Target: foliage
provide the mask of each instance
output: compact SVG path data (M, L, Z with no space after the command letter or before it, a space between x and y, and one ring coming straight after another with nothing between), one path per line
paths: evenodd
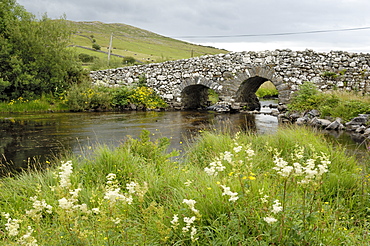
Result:
M98 44L97 43L93 43L92 46L93 49L97 50L101 50L101 46Z
M40 97L44 93L52 93L56 95L68 89L71 84L84 78L85 74L77 63L73 53L67 49L70 35L70 30L66 23L63 19L57 20L50 20L45 16L40 20L36 20L34 16L27 12L14 1L11 0L1 1L1 17L2 27L0 38L1 51L0 60L0 76L3 82L1 84L0 98L9 100L21 97L29 99Z
M141 106L148 109L161 108L167 107L167 105L163 99L157 95L153 89L145 86L141 86L136 88L133 92L128 98L131 103Z
M1 179L0 216L0 241L4 244L37 245L135 245L139 242L143 245L340 245L360 245L368 241L369 220L368 203L370 176L366 166L359 166L355 160L347 156L342 149L332 147L319 136L305 128L280 130L275 136L263 135L257 136L245 134L227 135L205 133L188 152L188 158L179 164L170 158L179 153L166 151L169 140L155 136L146 130L139 139L128 138L121 147L114 149L103 146L96 150L94 155L86 159L73 158L68 161L63 161L54 168L37 173L26 173L13 178Z
M80 84L76 84L71 87L66 96L66 103L69 109L73 111L97 110L106 110L110 109L111 101L112 103L112 98L111 94L108 89L103 87L93 86L89 83L82 83Z
M65 106L64 97L57 98L52 95L47 95L43 94L39 99L31 100L25 99L21 97L17 98L18 99L13 99L7 102L0 102L0 112L23 112L21 113L28 112L45 112L54 111L52 112L61 111L65 111L69 109Z
M124 57L122 62L123 62L124 65L134 65L136 62L135 58L134 58L130 56L126 57Z
M208 89L208 101L210 101L211 105L215 104L219 101L219 97L218 93L214 90L212 89Z
M124 86L117 88L116 89L112 91L112 106L117 108L121 108L126 106L130 103L129 98L133 93L133 91L131 88Z
M92 56L84 53L80 53L78 56L79 60L82 62L86 63L90 63L94 62L95 59L99 59L95 56Z
M269 81L268 81L264 83L258 89L256 93L256 96L260 98L271 97L273 97L278 95L278 92L275 86Z
M347 121L361 114L366 114L370 113L370 98L364 96L351 98L347 96L342 93L323 93L318 91L314 84L309 82L306 82L300 86L300 90L296 92L288 106L289 110L294 111L302 111L315 109L319 110L322 116L339 117L346 121Z

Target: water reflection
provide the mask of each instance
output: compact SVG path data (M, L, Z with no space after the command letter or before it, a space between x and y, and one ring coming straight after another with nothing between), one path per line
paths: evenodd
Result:
M3 115L0 119L0 165L10 164L15 168L25 167L33 158L44 162L51 157L67 150L80 154L88 147L98 143L118 146L127 136L138 137L143 129L147 129L153 133L153 138L160 137L167 137L171 139L171 148L181 149L182 144L199 133L203 129L213 129L225 131L234 131L245 130L260 133L272 132L276 131L278 123L276 118L268 115L236 114L219 114L207 112L184 111L172 112L131 112L86 113L60 113L17 115Z

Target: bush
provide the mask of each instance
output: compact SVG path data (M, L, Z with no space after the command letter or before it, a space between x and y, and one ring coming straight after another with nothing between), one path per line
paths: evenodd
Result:
M129 100L130 102L139 106L143 106L143 107L148 109L161 108L167 107L167 105L165 101L155 93L153 89L148 87L142 86L135 89L134 89L133 93L129 96Z
M101 48L101 46L99 44L95 43L93 43L92 46L92 48L96 50L100 50Z
M136 62L135 58L131 57L124 57L123 60L123 64L126 65L132 65L136 63Z
M328 116L336 118L337 117L341 118L345 121L348 121L353 118L361 114L366 114L370 113L370 100L365 97L358 97L355 99L349 99L347 95L343 96L340 94L331 94L319 92L316 88L315 85L309 82L305 82L305 83L301 85L300 90L295 93L288 107L289 111L297 111L302 112L308 110L316 109L320 112L322 117Z
M66 98L66 103L71 111L82 111L94 109L95 110L107 110L111 108L112 97L108 89L103 87L94 86L87 82L85 83L77 84L72 86L68 92Z
M128 87L123 86L114 90L112 94L112 106L115 107L121 108L126 106L130 103L129 98L133 93L133 90Z
M78 56L79 60L82 62L86 63L90 63L94 62L95 59L99 59L95 56L91 56L87 54L83 53L80 53Z
M67 48L71 32L67 23L64 19L55 20L51 20L44 16L39 21L31 14L27 12L13 0L7 0L1 2L0 14L1 18L0 31L0 44L1 48L0 63L1 78L0 87L0 99L10 100L21 97L29 99L38 98L44 93L52 93L56 95L63 92L68 89L71 84L83 79L86 75L82 68L77 62L77 58L73 52Z

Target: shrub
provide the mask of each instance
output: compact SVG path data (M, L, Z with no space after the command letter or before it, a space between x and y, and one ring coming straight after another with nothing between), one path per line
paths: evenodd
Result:
M133 93L133 90L128 87L123 86L113 90L112 95L112 106L120 108L120 107L124 107L130 103L129 98Z
M101 46L99 44L95 43L93 43L92 46L92 48L96 50L100 50L101 48Z
M71 111L83 111L92 109L97 110L106 110L110 109L112 98L111 93L110 95L109 89L102 87L94 86L87 82L85 83L77 84L72 86L68 92L66 98L66 103Z
M135 58L128 56L130 57L124 57L122 63L125 65L132 65L136 63L136 62Z
M80 53L78 56L79 60L82 62L86 63L90 63L94 62L95 59L99 59L95 56L91 56L87 54L83 53Z
M305 82L300 88L299 92L296 92L288 106L289 110L294 111L298 111L302 112L308 110L316 109L320 112L322 117L328 116L333 117L337 117L341 118L345 121L348 121L353 118L361 114L366 114L370 113L370 100L365 97L353 97L353 99L347 94L341 94L331 93L333 94L319 92L316 88L315 85L309 82Z
M138 87L137 87L129 97L130 102L139 106L142 106L149 109L160 108L166 107L167 105L163 99L157 95L153 89L148 87L142 86Z

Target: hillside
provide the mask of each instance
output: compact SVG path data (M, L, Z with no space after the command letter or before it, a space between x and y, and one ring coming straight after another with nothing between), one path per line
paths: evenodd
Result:
M109 24L98 22L78 22L68 21L75 33L72 37L72 45L74 45L78 53L83 53L103 58L108 56L104 53L91 50L93 42L101 46L101 51L107 52L108 50L111 34L113 34L112 50L112 54L116 55L132 57L141 62L160 62L168 60L174 60L187 58L210 54L228 53L228 51L215 48L197 45L162 36L155 33L124 24L115 23Z

